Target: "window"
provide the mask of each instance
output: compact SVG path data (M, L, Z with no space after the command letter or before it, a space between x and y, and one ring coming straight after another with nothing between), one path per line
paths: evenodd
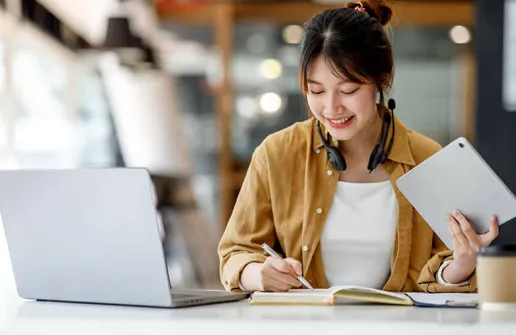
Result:
M2 40L0 39L0 111L6 111L8 107L7 105L6 92L6 84L5 54L5 46ZM6 149L6 140L5 113L0 113L0 158L2 154Z
M77 140L73 126L73 118L67 105L68 70L58 58L34 47L18 46L13 53L13 89L17 110L17 117L14 128L14 145L17 155L20 168L51 168L70 167L76 165L75 148Z
M0 168L54 168L97 167L115 166L117 149L112 122L103 84L97 66L97 60L80 57L35 29L28 29L10 36L9 65L5 60L5 45L0 43L0 108L7 113L0 113ZM6 80L6 65L9 70L10 80Z

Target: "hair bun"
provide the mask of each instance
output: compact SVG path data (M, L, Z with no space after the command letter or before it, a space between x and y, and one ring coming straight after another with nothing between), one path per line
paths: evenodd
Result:
M373 17L383 26L387 25L390 21L392 17L392 11L391 7L387 1L383 0L366 0L359 2L351 2L347 4L347 7L353 9L357 6L362 5L365 9L368 14Z

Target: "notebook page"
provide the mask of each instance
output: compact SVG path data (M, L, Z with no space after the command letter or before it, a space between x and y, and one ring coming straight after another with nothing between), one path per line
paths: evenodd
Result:
M381 295L388 296L403 300L407 300L407 298L404 293L402 293L390 292L367 287L348 285L344 285L342 286L335 286L329 289L333 294L334 294L342 290L349 290L362 292L373 293Z

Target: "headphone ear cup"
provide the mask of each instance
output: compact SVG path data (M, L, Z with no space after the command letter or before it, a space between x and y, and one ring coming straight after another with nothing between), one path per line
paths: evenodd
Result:
M379 144L377 144L371 154L368 165L368 169L370 172L374 170L377 167L381 160L383 152L383 150L381 150L381 145Z
M368 165L369 172L372 172L379 164L384 162L386 158L384 153L385 149L385 146L388 134L388 130L391 120L390 114L386 111L382 119L382 130L381 139L379 143L375 147L371 154Z
M317 128L319 135L327 153L327 157L328 161L332 164L335 169L339 171L343 171L346 170L347 166L344 157L338 148L336 148L327 143L322 133L321 127L319 121L317 121Z
M344 157L340 151L340 150L334 147L328 147L326 148L327 152L327 157L330 162L334 167L337 171L342 171L346 170L347 166Z

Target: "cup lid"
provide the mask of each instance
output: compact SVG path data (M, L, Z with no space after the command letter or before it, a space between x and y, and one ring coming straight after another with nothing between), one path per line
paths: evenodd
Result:
M479 256L512 256L516 257L516 244L507 244L503 245L494 245L486 247L481 248L479 252L478 253Z

